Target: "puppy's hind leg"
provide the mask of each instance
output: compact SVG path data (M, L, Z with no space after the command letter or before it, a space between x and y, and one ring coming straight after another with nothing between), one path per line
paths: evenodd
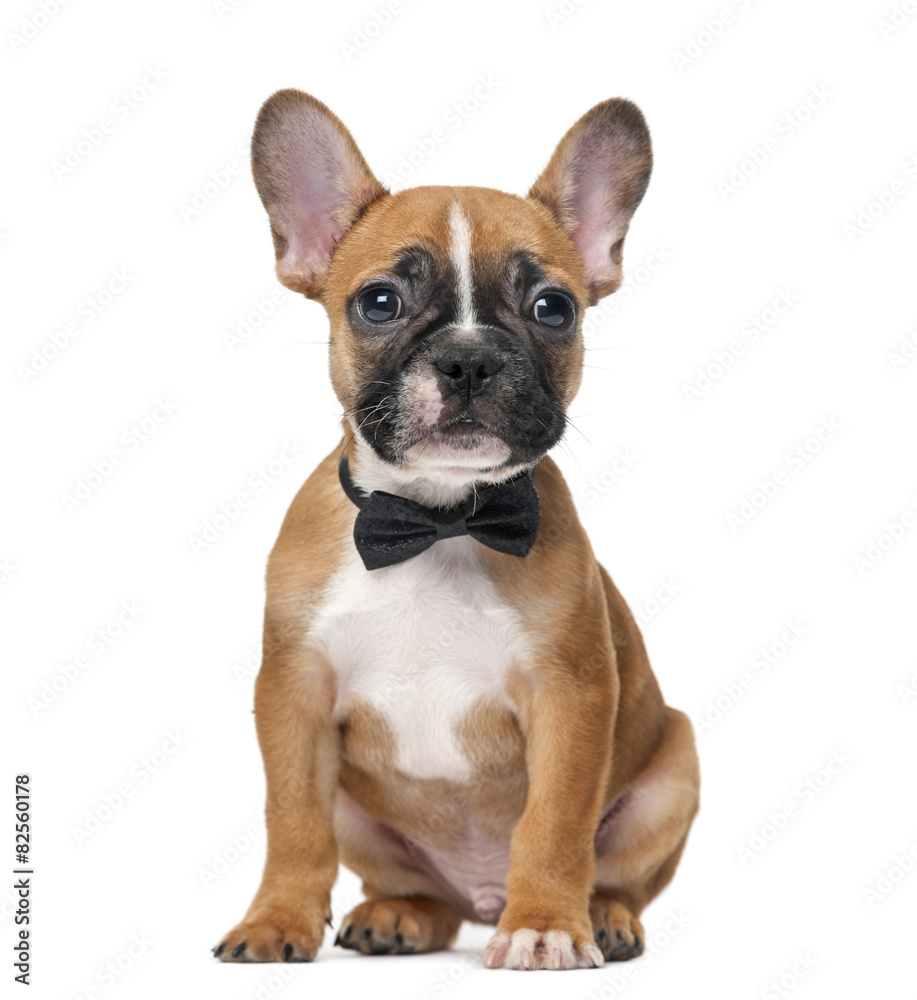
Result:
M462 919L453 908L441 900L423 896L371 898L355 907L343 920L340 932L335 942L343 947L361 951L365 954L403 954L440 950L449 946L457 935Z
M607 808L596 838L597 870L594 890L590 904L590 915L596 942L607 961L622 961L637 957L644 951L645 935L639 916L644 908L671 880L681 856L698 806L699 790L699 771L691 724L683 713L667 707L668 723L663 739L646 770Z

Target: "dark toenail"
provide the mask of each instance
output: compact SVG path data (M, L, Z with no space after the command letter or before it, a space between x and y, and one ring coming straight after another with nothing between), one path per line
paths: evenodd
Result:
M335 938L333 945L336 946L340 945L341 941L341 938L339 933Z
M618 929L616 932L616 935L619 942L625 943L625 939L622 930Z
M603 943L607 941L607 932L603 929L598 932L597 939L598 943Z
M396 946L399 947L403 946L404 942L404 936L400 933L396 933L394 940Z
M218 957L224 951L225 947L225 942L221 942L219 945L215 946L213 950L213 954Z
M232 957L237 958L242 955L245 950L247 942L241 942L232 952Z
M635 935L635 944L634 957L637 957L643 954L644 949L644 945L643 941L639 935Z
M282 954L282 960L285 962L289 962L292 956L293 952L293 947L291 943L285 943Z
M364 929L362 936L363 940L369 940L372 935L372 927L368 927Z
M344 931L342 936L343 940L347 940L350 938L351 934L353 928L352 925L348 925Z
M333 924L332 919L330 916L325 918L325 921L328 926L333 929Z

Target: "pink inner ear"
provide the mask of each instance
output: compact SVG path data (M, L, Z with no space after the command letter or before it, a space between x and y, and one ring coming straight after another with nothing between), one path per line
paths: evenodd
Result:
M595 223L583 222L574 235L574 242L583 261L586 272L593 281L610 280L617 276L619 267L611 258L611 247L618 241L617 228L613 226L602 227Z
M323 121L308 129L307 140L291 159L286 170L289 180L286 203L276 206L275 213L280 230L287 242L287 249L280 266L287 273L311 281L316 273L326 268L333 249L343 232L339 219L351 209L348 201L359 181L353 168L351 152L343 138Z
M298 211L287 216L283 208L277 214L285 224L283 228L287 241L287 249L282 261L283 269L301 274L306 280L311 280L315 273L327 267L333 247L341 235L341 229L332 220L333 204L326 207L312 202L300 203Z
M587 273L593 281L606 281L619 277L620 267L611 257L611 248L622 238L622 213L616 202L609 163L594 155L580 166L576 176L575 187L571 200L570 212L577 221L577 227L573 239L583 261Z

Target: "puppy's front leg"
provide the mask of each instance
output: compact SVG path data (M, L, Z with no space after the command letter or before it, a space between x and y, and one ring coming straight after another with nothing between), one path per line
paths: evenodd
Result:
M509 872L506 881L508 902L482 960L487 967L565 969L603 965L602 955L594 942L588 907L595 874L594 839L610 768L612 736L618 683L610 635L593 639L592 653L585 636L565 646L569 662L541 661L522 677L515 695L518 717L526 742L528 785L526 807L512 835Z
M333 722L334 682L329 666L318 655L293 646L284 646L265 659L256 683L255 698L256 725L266 774L267 857L261 885L243 921L234 928L214 951L222 961L311 961L318 951L330 913L330 893L337 874L338 854L332 828L333 806L339 768L339 734Z

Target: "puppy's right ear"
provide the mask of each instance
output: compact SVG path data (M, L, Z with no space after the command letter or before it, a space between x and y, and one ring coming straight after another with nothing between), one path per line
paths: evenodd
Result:
M315 298L320 295L334 247L370 203L388 192L372 173L347 129L324 104L299 90L289 89L277 92L265 102L258 115L252 141L252 168L256 187L270 219L277 261L276 270L279 280L289 288Z

